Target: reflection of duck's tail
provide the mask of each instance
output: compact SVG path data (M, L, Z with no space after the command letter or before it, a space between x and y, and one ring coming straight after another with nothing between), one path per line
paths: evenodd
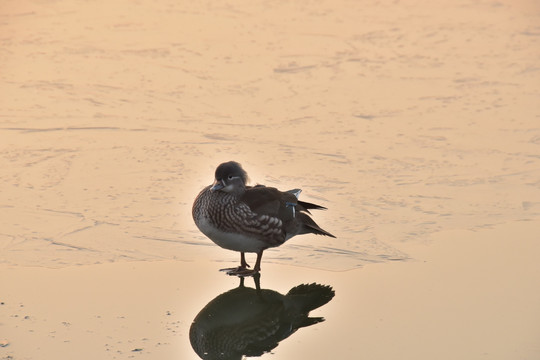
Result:
M295 305L301 313L307 314L311 311L324 305L330 301L334 297L335 293L331 286L329 286L313 283L311 284L301 284L291 289L286 296L295 303ZM311 318L311 320L320 319L317 321L313 322L313 324L324 320L321 318Z
M302 320L302 321L296 324L297 328L301 328L306 327L325 321L326 320L322 317L307 317L303 319Z

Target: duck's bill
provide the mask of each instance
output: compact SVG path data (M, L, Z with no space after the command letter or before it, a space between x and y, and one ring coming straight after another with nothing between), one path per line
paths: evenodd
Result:
M219 180L215 180L212 187L209 189L212 191L216 191L221 189L225 187L225 186L222 179L220 182Z

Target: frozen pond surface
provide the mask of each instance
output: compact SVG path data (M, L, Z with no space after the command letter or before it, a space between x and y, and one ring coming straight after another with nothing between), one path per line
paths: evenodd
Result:
M338 238L298 236L279 248L266 251L262 267L288 277L283 268L314 275L314 282L329 276L327 286L341 280L335 271L354 270L347 286L355 286L359 275L376 262L390 270L403 263L412 268L426 248L451 246L446 265L462 256L486 270L500 254L492 254L487 238L509 228L515 249L502 242L498 249L516 250L524 257L539 250L530 239L540 239L540 6L532 1L475 2L469 1L358 2L354 1L272 2L95 1L6 1L0 6L0 212L0 266L25 272L27 267L51 268L59 274L77 268L120 266L127 261L205 262L211 269L235 265L239 255L216 247L197 230L191 218L191 205L197 193L212 181L215 165L232 159L242 163L253 181L282 189L303 188L301 198L328 207L328 211L314 213L315 221ZM539 280L539 266L532 261L522 279ZM234 286L229 283L217 286L200 305ZM269 283L282 294L305 280L295 284ZM191 321L199 309L187 307L182 321ZM507 271L526 260L510 256ZM0 348L9 357L17 345ZM181 339L186 340L188 324L182 323ZM327 307L339 305L339 291ZM455 274L467 278L473 268ZM535 300L538 290L523 296ZM537 341L525 352L540 349ZM528 317L540 320L538 310ZM159 273L159 266L146 265Z

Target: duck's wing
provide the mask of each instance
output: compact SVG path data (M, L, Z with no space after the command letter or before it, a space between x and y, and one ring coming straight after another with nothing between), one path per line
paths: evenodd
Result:
M251 211L261 218L265 218L265 221L272 219L279 220L279 226L285 233L287 239L298 234L315 233L313 234L335 237L335 236L319 227L309 215L309 209L327 209L323 207L312 203L298 201L296 195L300 193L296 189L286 192L282 192L275 188L260 185L247 188L240 200L251 209Z
M292 193L282 192L275 188L258 185L258 186L246 188L246 190L239 200L246 204L255 214L266 215L277 218L284 222L294 217L295 213L295 208L298 204L298 200Z

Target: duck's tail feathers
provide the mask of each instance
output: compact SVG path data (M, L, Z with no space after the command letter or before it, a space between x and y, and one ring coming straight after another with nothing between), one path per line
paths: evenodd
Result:
M301 211L303 211L309 214L311 214L310 209L322 210L326 210L328 208L319 205L307 202L301 201L298 200L296 206L296 210Z
M312 218L307 215L308 214L299 213L297 215L302 224L302 228L300 234L313 233L317 235L322 235L331 237L336 238L335 236L319 227Z

